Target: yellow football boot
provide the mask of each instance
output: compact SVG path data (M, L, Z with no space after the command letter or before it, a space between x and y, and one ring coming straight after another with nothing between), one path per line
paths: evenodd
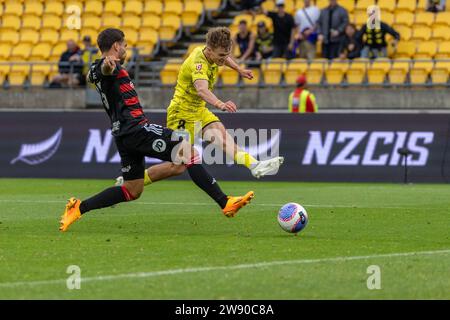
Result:
M222 210L223 214L228 217L234 217L240 209L249 203L254 197L254 193L253 191L249 191L248 193L243 196L235 197L228 196L228 200L226 206Z
M63 232L67 231L68 228L72 223L81 218L81 213L79 208L81 203L81 201L73 197L68 200L68 202L66 205L65 211L63 215L61 217L59 230Z

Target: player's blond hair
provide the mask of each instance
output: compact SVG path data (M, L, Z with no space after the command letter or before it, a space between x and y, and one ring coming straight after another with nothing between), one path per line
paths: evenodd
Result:
M209 30L206 36L206 45L211 48L213 49L222 48L226 49L230 49L232 44L232 39L230 30L226 27L216 27Z

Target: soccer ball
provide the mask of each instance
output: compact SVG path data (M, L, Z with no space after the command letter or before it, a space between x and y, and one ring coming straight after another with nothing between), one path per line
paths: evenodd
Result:
M278 215L278 220L279 224L284 231L291 233L297 233L304 229L308 222L308 215L306 211L300 204L296 203L287 203L279 210Z

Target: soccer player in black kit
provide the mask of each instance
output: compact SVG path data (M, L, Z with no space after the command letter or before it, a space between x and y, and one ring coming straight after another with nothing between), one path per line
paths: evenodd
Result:
M111 130L120 156L123 176L125 183L121 186L111 187L83 201L74 197L70 198L60 221L60 231L67 231L68 227L88 211L108 207L121 202L132 201L138 199L143 191L144 185L145 156L152 157L172 162L172 167L166 172L159 172L157 177L151 177L154 181L163 179L173 175L168 171L173 170L187 169L190 176L194 183L216 201L227 217L232 217L253 198L254 194L251 190L245 196L237 197L228 196L223 193L216 181L205 169L201 164L201 160L195 149L186 141L179 137L170 129L151 123L145 115L141 106L133 84L126 70L120 66L125 61L127 44L122 30L109 28L99 34L97 41L102 57L93 63L87 75L87 80L95 85L101 97L104 108L111 121Z

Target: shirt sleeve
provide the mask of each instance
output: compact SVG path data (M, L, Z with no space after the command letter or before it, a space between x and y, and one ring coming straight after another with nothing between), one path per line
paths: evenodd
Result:
M194 83L197 80L209 80L208 77L208 66L206 62L202 61L195 61L191 67L192 82Z

